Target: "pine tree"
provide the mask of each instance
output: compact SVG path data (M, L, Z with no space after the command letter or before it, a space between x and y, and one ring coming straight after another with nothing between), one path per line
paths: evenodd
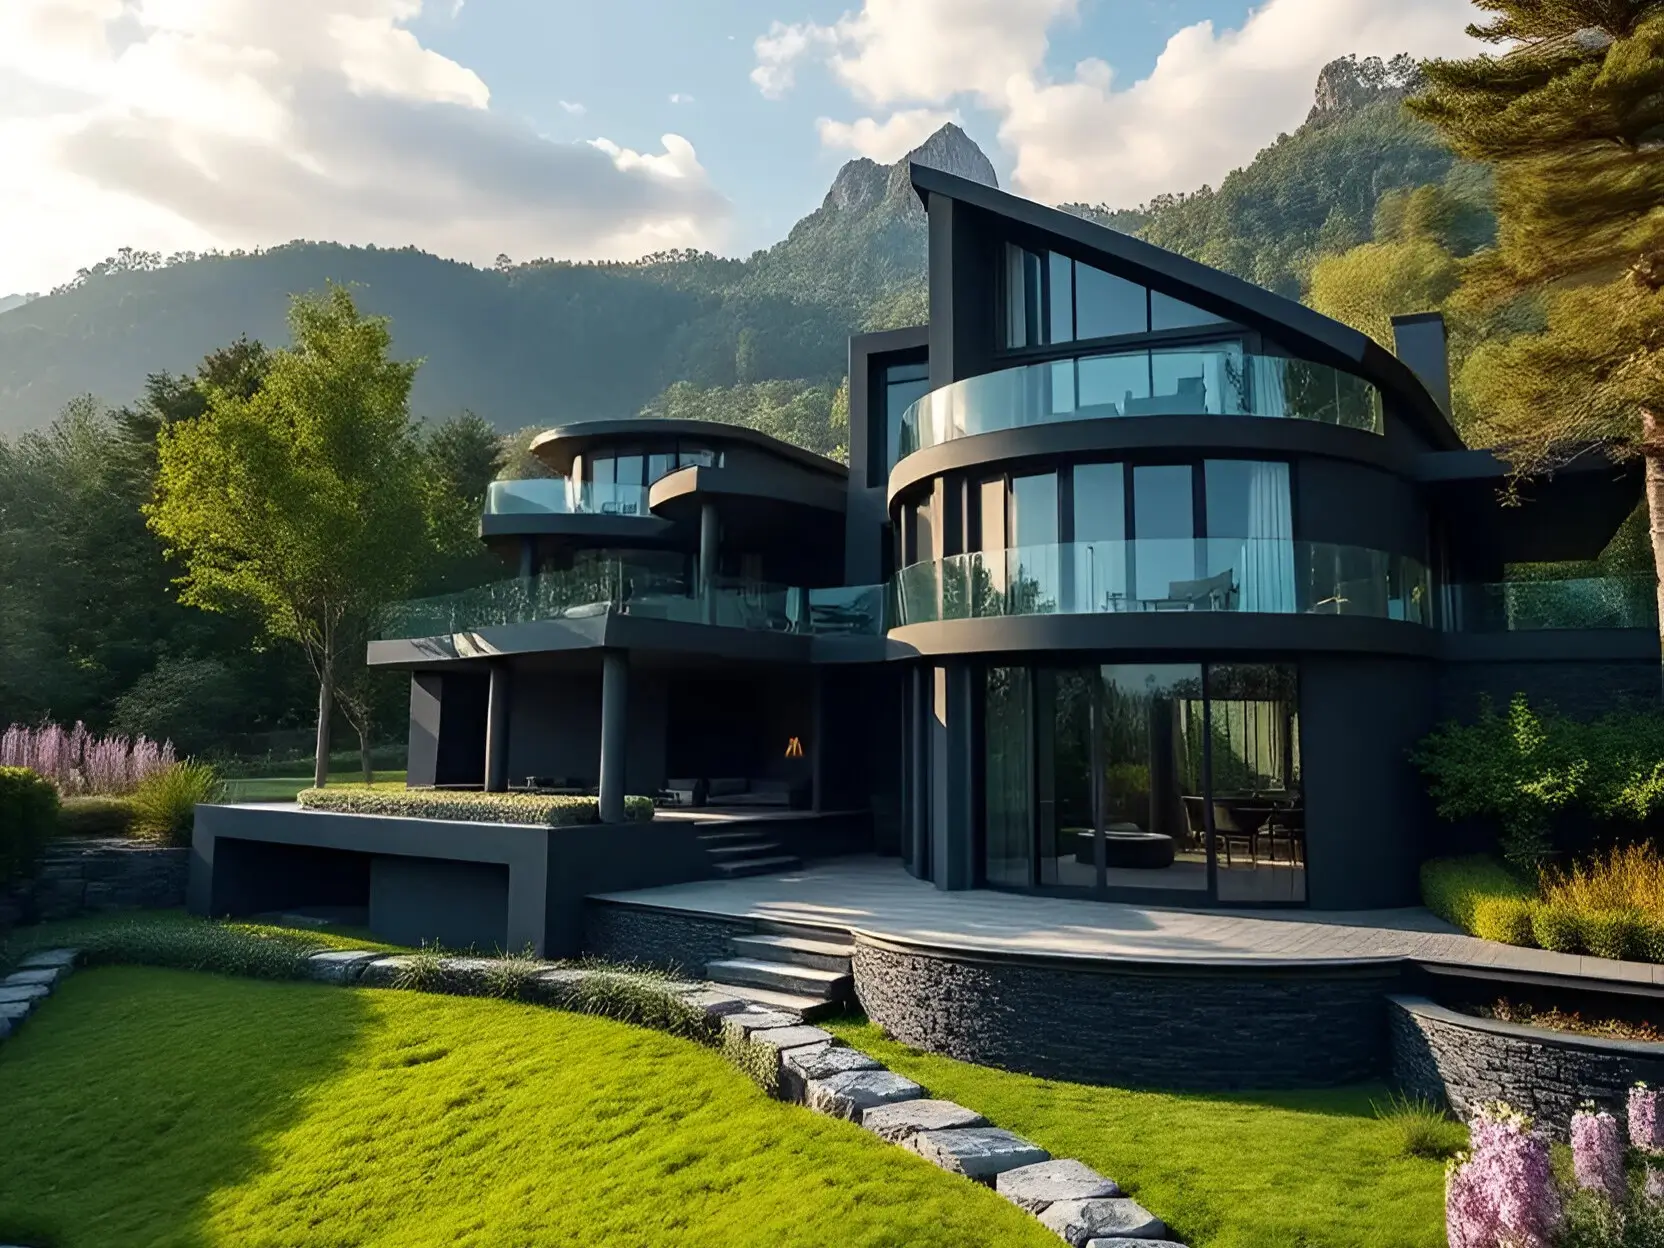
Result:
M1427 63L1428 91L1408 103L1412 111L1435 125L1459 155L1493 165L1496 176L1499 242L1467 262L1462 299L1475 308L1512 303L1537 319L1538 330L1479 350L1464 371L1464 381L1489 399L1486 416L1516 472L1548 471L1593 439L1622 455L1644 455L1654 560L1664 626L1664 0L1474 0L1492 19L1468 28L1474 37L1511 46L1503 55Z

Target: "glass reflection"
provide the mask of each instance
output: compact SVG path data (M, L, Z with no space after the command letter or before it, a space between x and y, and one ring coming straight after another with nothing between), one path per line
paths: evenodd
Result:
M1030 750L1030 680L1027 668L989 668L985 691L985 760L986 880L991 883L1025 887L1033 882L1031 866L1033 785Z
M1199 732L1203 717L1201 665L1109 665L1099 669L1102 692L1101 767L1104 817L1102 833L1106 883L1110 888L1155 887L1203 892L1207 889L1205 828L1196 826L1191 806L1203 790Z
M1299 720L1297 678L1293 666L1269 664L1210 665L1207 681L1211 755L1211 792L1218 899L1224 902L1289 902L1305 900L1305 847L1304 806L1300 780Z

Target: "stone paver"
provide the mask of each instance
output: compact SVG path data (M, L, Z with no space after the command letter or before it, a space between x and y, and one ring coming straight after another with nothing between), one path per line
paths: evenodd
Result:
M1057 1201L1082 1200L1117 1197L1123 1193L1116 1183L1075 1159L1053 1159L1047 1161L1006 1171L998 1175L995 1186L999 1194L1036 1215Z
M26 1003L31 1005L49 994L50 988L39 984L0 984L0 1004Z
M57 948L37 951L27 955L19 962L19 969L32 969L58 967L73 969L81 951L73 948Z
M1141 1239L1118 1237L1105 1238L1101 1237L1096 1237L1086 1241L1084 1248L1147 1248L1152 1241L1148 1239ZM1185 1245L1170 1241L1162 1241L1165 1248L1185 1248Z
M400 977L415 959L407 955L393 955L379 958L365 965L360 972L359 982L362 986L375 987L394 987Z
M1129 1197L1055 1202L1038 1215L1039 1220L1075 1248L1085 1248L1089 1241L1118 1238L1135 1241L1166 1239L1167 1225Z
M602 895L607 899L755 920L824 923L837 928L955 948L1031 954L1185 961L1222 959L1246 963L1325 962L1414 958L1433 962L1664 984L1664 968L1493 944L1464 935L1423 908L1368 911L1264 913L1174 909L976 890L946 893L908 875L894 859L853 856L808 866L790 873L710 882L697 882Z
M65 968L59 967L25 969L10 973L0 980L0 986L40 985L51 991L68 972Z
M751 1031L748 1038L752 1044L762 1045L780 1052L818 1045L829 1045L835 1040L831 1034L817 1027L799 1024L776 1028Z
M750 1002L725 990L707 986L700 991L688 993L684 998L689 1004L704 1010L709 1015L719 1017L743 1012L752 1008Z
M311 955L308 959L308 973L312 979L327 983L348 984L356 982L366 966L379 959L382 955L365 951L326 951Z
M872 1107L863 1111L861 1125L890 1143L900 1143L919 1132L988 1126L987 1120L981 1114L950 1101L930 1099L919 1099Z
M811 1079L823 1079L834 1074L855 1071L874 1071L882 1069L881 1064L866 1054L854 1049L836 1046L788 1050L782 1056L779 1097L787 1101L804 1102L807 1098L806 1082Z
M942 1168L991 1186L1000 1172L1049 1160L1051 1155L1047 1151L1007 1130L990 1127L919 1132L906 1141L906 1146Z
M722 1028L725 1038L740 1040L748 1039L754 1032L797 1026L802 1021L798 1016L782 1012L751 1009L727 1014L722 1017Z
M916 1083L886 1069L845 1071L805 1081L804 1101L811 1108L834 1117L860 1122L865 1111L875 1106L922 1098L925 1090Z
M34 1008L33 1002L13 1002L11 1003L0 1003L0 1019L5 1021L13 1031L27 1018Z

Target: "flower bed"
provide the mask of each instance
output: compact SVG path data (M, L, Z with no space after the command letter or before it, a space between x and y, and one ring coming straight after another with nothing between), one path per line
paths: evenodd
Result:
M296 796L297 804L306 809L341 813L480 822L558 826L594 824L599 822L599 800L590 797L427 789L381 789L360 785L302 789ZM649 821L654 814L652 799L645 797L626 797L625 816L632 821Z

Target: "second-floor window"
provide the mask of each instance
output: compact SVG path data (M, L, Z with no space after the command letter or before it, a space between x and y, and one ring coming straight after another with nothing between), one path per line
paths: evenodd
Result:
M1020 349L1220 324L1222 318L1057 252L1036 252L1008 243L1006 247L1006 347Z

